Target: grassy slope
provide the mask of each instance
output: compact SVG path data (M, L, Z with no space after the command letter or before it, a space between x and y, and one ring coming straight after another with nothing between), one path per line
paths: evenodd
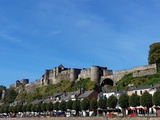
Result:
M133 77L132 74L126 74L121 80L117 82L115 86L114 85L113 89L120 89L118 90L123 89L127 90L129 87L129 85L140 86L155 84L160 84L160 72L156 73L158 74L153 75L149 75L141 77Z
M88 90L96 88L95 87L95 82L94 82L89 79L83 79L79 81L78 81L75 83L73 83L67 80L63 80L56 84L49 85L38 88L32 93L27 93L24 91L18 94L17 98L15 99L18 100L24 100L28 102L30 102L34 100L39 98L43 98L49 96L51 96L58 92L71 91L75 91L79 88L82 87L80 88L84 88Z

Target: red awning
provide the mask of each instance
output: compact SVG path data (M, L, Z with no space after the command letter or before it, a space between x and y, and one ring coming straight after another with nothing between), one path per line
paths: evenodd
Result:
M137 109L133 107L132 110L136 110Z
M144 110L147 110L147 107L143 107Z

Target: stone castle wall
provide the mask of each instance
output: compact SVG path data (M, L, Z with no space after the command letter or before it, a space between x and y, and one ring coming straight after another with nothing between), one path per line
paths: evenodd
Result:
M45 72L43 76L39 79L33 82L29 83L26 80L28 79L22 79L20 82L21 84L22 85L17 87L17 91L20 91L24 89L28 92L32 92L33 91L37 88L43 86L41 85L55 84L62 80L76 81L81 79L90 78L92 79L90 80L97 82L95 83L99 84L103 81L99 81L103 78L109 78L115 82L119 81L125 74L132 73L133 75L133 77L138 77L147 75L156 74L157 73L157 69L156 64L151 64L153 65L140 66L129 69L115 71L114 73L114 75L112 70L108 70L107 67L96 66L92 66L89 68L78 69L74 68L66 68L62 65L59 66L49 70L45 70ZM11 84L10 87L15 87L19 84L13 83L15 84ZM25 86L25 88L22 87Z
M107 68L105 67L96 66L92 66L89 68L82 69L72 68L66 68L62 65L59 66L54 68L50 70L46 70L44 76L42 78L43 82L42 83L46 84L44 85L51 84L55 84L62 80L66 80L75 81L86 78L91 78L91 80L96 82L99 83L99 81L101 77L101 76L105 75L105 76L113 74L112 70L107 70Z
M157 73L157 69L156 64L152 64L150 65L140 66L129 69L115 71L114 76L113 74L114 80L115 82L119 81L125 74L133 73L133 77L138 77L147 75L156 74Z
M41 81L42 80L37 80L35 81L25 85L25 91L29 93L31 93L37 88L42 86Z

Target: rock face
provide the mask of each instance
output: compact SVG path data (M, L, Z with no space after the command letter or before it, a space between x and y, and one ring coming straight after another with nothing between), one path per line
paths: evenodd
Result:
M95 81L98 85L103 86L105 86L101 84L111 85L120 80L125 74L132 73L133 75L133 77L138 77L147 75L156 74L157 73L157 69L156 64L150 64L152 65L140 66L129 69L115 71L114 73L114 75L112 70L108 70L107 67L99 66L92 66L89 68L77 69L79 68L66 68L62 65L57 66L59 67L54 67L53 69L45 70L45 72L40 79L37 79L36 81L29 83L29 80L27 79L17 80L16 83L10 85L10 87L11 87L15 88L17 92L19 92L25 90L28 92L32 92L37 88L42 86L43 85L55 84L62 80L77 81L85 78L89 78L93 81Z

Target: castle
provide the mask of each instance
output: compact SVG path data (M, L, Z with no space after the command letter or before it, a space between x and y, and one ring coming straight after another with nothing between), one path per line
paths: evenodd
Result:
M42 76L41 80L42 84L48 85L49 84L55 84L59 82L61 80L69 80L73 82L81 79L87 78L91 78L92 81L94 81L98 84L101 82L99 81L103 75L104 78L104 76L106 77L110 75L114 75L113 74L112 70L108 70L107 67L96 66L92 66L89 68L78 69L76 68L66 68L62 65L61 65L57 67L56 67L51 70L46 70L44 75Z
M74 82L86 78L90 78L91 80L96 82L97 84L98 85L102 87L105 85L109 85L113 86L114 82L116 82L120 80L125 74L132 73L133 75L133 77L138 77L147 75L156 74L157 72L157 68L156 64L152 64L150 65L140 66L129 69L124 70L120 70L113 72L112 70L108 70L107 67L99 66L92 66L89 68L77 69L79 68L66 68L62 65L57 66L59 67L54 67L53 69L45 70L45 72L40 79L38 79L33 82L29 83L29 80L27 79L17 80L16 83L10 85L10 87L12 87L16 89L16 91L21 92L19 91L25 90L28 92L32 92L37 88L42 86L43 85L55 84L62 80L68 80Z

